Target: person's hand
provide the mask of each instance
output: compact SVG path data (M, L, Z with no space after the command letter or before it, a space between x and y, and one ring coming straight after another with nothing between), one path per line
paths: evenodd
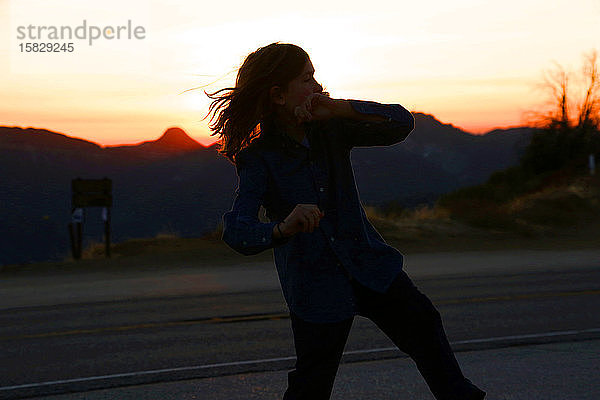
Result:
M322 120L332 118L337 116L341 116L348 112L350 105L346 100L333 99L321 93L314 93L306 97L304 102L295 108L294 113L299 124L305 122L316 120Z
M313 232L319 225L319 221L325 214L320 210L316 204L297 204L296 206L280 225L280 229L284 237L288 237L300 232Z

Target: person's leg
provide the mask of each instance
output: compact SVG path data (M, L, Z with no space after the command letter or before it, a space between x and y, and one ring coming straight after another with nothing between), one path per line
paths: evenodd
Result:
M353 318L338 323L311 323L303 320L291 312L291 319L297 358L295 369L288 373L288 387L282 399L287 400L326 400L330 397L339 364L352 323Z
M432 392L437 400L482 400L486 394L466 379L463 375L447 339L439 312L427 297L420 292L405 273L402 271L385 294L376 293L353 280L353 284L361 310L361 314L372 320L396 345L400 350L406 353L413 359Z

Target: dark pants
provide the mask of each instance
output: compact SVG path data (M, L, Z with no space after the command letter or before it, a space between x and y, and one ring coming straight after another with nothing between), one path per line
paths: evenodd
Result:
M370 319L390 338L399 349L411 357L437 400L481 400L486 394L464 377L449 345L439 313L429 299L416 288L408 276L403 271L394 281L386 294L377 293L352 280L358 304L360 315ZM335 323L312 323L302 320L292 312L291 319L297 358L295 370L290 372L288 378L288 387L283 400L325 400L330 398L338 367L352 323L353 318Z

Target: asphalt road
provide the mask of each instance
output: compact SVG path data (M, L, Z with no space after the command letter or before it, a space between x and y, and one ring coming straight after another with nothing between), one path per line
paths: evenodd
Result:
M149 278L144 274L104 278L98 289L77 292L78 282L84 287L99 277L41 276L28 278L20 276L3 278L0 290L4 303L0 312L0 398L21 398L191 379L242 376L251 372L276 371L277 377L293 366L294 354L290 324L280 290L273 286L273 274L262 265L244 269L255 272L256 281L240 279L237 269L211 270L208 279L206 270L194 274L190 268L175 270L161 277L165 287L185 289L135 295ZM528 260L523 254L497 254L486 258L484 253L470 254L460 262L461 268L434 268L442 257L430 254L431 268L410 273L418 287L433 300L441 312L449 338L456 351L486 350L520 345L559 342L567 343L600 338L600 258L565 257L558 264L559 253L543 252ZM360 362L402 357L389 340L368 320L357 317L350 335L344 359L348 369ZM191 276L207 278L195 284L202 289L194 293L188 284ZM78 295L65 302L65 288L72 288ZM122 279L128 280L132 292L128 296ZM476 264L466 265L466 259L481 260Z
M465 374L480 385L488 394L485 400L521 400L544 399L577 400L597 400L600 396L600 382L597 377L600 366L600 340L595 341L557 342L549 344L518 346L485 350L458 352L456 356ZM239 374L114 388L42 397L46 400L192 400L204 399L219 400L280 400L286 384L286 372L281 370ZM433 400L432 396L410 359L400 357L396 358L342 364L337 374L331 400L396 400L400 399Z

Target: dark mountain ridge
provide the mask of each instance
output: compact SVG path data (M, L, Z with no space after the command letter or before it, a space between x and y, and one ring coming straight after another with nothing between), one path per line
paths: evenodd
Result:
M158 233L174 233L184 237L199 236L213 230L221 221L221 215L231 207L237 180L234 166L224 157L217 153L217 145L205 147L195 141L179 128L169 128L159 139L132 145L102 147L97 144L43 129L0 127L0 232L2 239L0 246L0 264L61 259L69 255L69 240L67 225L71 219L71 180L77 177L92 179L107 177L113 179L112 240L116 242L137 237L153 237ZM476 136L440 122L428 114L415 113L416 128L405 141L392 146L355 148L351 155L357 182L363 204L382 205L392 200L408 207L432 202L441 194L463 186L481 183L493 172L515 164L528 142L532 132L531 128L517 128ZM90 208L85 210L84 241L101 241L103 232L99 209Z
M70 137L64 134L44 129L12 127L0 127L0 150L27 150L31 151L44 150L42 151L50 150L71 152L86 151L92 152L102 150L101 146L95 143L82 139Z

